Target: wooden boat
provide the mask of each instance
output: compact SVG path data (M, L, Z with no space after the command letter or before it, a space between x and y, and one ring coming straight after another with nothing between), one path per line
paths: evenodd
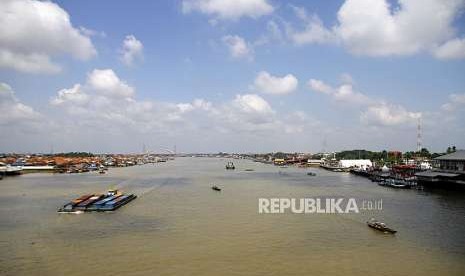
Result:
M372 228L382 232L385 233L393 234L397 232L397 231L392 229L388 227L383 223L378 221L373 218L368 221L367 220L367 225Z
M409 189L411 188L411 184L405 180L388 178L387 179L383 179L377 184L381 186L386 186L399 189Z
M211 187L213 190L217 191L221 191L221 188L220 188L215 185Z

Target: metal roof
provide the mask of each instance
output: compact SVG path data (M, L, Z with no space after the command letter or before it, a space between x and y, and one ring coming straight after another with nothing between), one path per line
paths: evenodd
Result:
M449 173L443 172L431 171L428 171L424 172L419 172L415 174L416 176L425 177L436 177L440 176L447 177L455 177L459 175L460 174Z
M465 150L456 150L458 151L448 154L444 155L434 158L436 160L464 160L465 162Z

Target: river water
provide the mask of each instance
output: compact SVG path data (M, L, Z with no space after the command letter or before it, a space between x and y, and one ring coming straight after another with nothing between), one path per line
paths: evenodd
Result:
M212 158L178 158L171 162L123 168L110 169L108 174L27 174L16 177L7 177L0 181L0 275L277 275L465 275L465 193L409 190L399 190L379 186L366 179L346 173L335 173L318 169L282 168L244 160L235 160L236 171L227 171L223 168L228 159ZM358 213L340 214L296 214L289 212L282 214L258 214L258 198L354 198L359 202L363 200L383 200L382 210L362 210ZM66 202L82 194L103 192L110 188L121 188L123 192L138 194L138 198L113 213L58 214L57 209ZM373 216L399 231L394 235L387 235L367 227L365 221ZM210 189L213 183L223 188L220 193ZM316 172L317 176L306 176L308 171Z

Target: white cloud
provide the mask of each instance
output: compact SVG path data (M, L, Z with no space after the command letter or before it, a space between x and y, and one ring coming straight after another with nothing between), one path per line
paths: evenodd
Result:
M40 119L41 115L37 112L31 107L22 103L17 99L13 90L8 84L0 82L0 126L8 125L12 125L26 123Z
M249 59L249 60L253 58L253 50L251 46L241 37L236 35L232 36L233 35L226 35L228 36L223 36L222 40L224 44L225 43L229 50L231 56L235 58L244 58Z
M288 94L296 90L298 85L298 81L296 77L291 74L288 74L282 77L274 76L265 71L261 71L257 76L254 81L253 88L263 93L272 94Z
M463 106L465 106L465 93L463 94L453 94L449 95L449 102L446 103L441 106L441 109L444 111L452 112Z
M75 84L72 88L59 90L57 94L59 95L50 101L54 105L59 105L65 103L74 103L78 105L81 105L86 103L90 100L90 96L83 92L80 84Z
M27 54L14 52L7 49L0 48L0 67L2 67L16 70L17 71L27 73L49 73L53 74L61 71L61 67L57 64L53 63L48 55L44 54L34 53Z
M294 43L298 45L311 44L322 44L333 43L337 42L337 37L332 31L325 28L322 22L318 16L314 15L310 18L307 17L303 10L299 7L297 14L297 16L304 20L306 25L304 30L300 31L295 31L291 28L289 31L289 35L291 39Z
M212 103L204 100L205 99L196 99L191 103L180 103L176 105L180 112L183 113L190 112L195 110L199 110L208 111L212 110Z
M115 73L109 69L105 70L95 70L90 73L85 83L81 84L75 84L72 88L59 90L56 97L50 100L51 104L60 110L62 123L72 124L74 131L85 129L87 132L124 135L129 131L134 135L141 133L165 135L182 137L202 134L202 138L212 135L245 135L249 137L266 136L284 133L295 133L303 131L314 122L304 114L292 114L292 116L278 116L268 102L257 94L238 94L233 99L216 105L203 99L195 99L191 102L174 103L170 102L143 101L137 100L134 93L129 96L118 93L111 95L107 93L102 93L101 89L113 90L114 85L96 85L92 75L99 75L102 71ZM124 83L119 78L115 75L120 83Z
M343 79L344 83L338 87L334 88L320 80L312 79L309 80L308 83L309 88L317 92L323 93L331 96L335 101L352 104L359 105L367 105L376 102L364 94L354 90L352 83L352 79L349 74L345 74Z
M91 121L96 118L103 120L118 121L118 123L133 122L137 121L136 117L132 118L129 114L137 113L141 119L146 116L137 112L142 112L152 104L145 102L139 102L134 99L134 88L130 86L123 81L110 69L95 69L87 75L87 81L83 84L76 84L71 88L58 91L57 96L51 99L50 103L55 106L64 108L70 114L77 115L85 121L88 119Z
M183 13L189 13L193 11L201 12L205 14L214 16L216 18L224 20L236 20L245 17L257 18L272 13L274 9L272 5L266 0L184 0L182 3L182 9Z
M133 96L134 92L134 88L128 85L123 81L115 74L113 70L109 69L105 69L101 70L95 68L88 76L87 81L88 85L98 93L108 96L123 97L129 97Z
M382 103L384 104L373 105L375 106L369 106L367 110L362 112L360 117L362 122L369 124L376 125L389 126L393 126L405 124L413 124L421 117L421 113L417 112L413 112L407 111L404 107L397 105L388 104Z
M56 96L50 100L51 104L62 109L69 115L67 119L76 123L76 128L84 126L93 126L95 131L115 131L124 132L129 127L140 132L155 131L166 131L168 122L180 121L180 114L186 112L182 105L157 103L152 101L140 101L135 99L135 89L119 78L112 69L95 69L87 75L86 83L82 84L75 84L72 88L59 90ZM192 103L194 109L201 103Z
M137 61L141 61L143 58L143 47L144 49L142 42L137 39L136 39L134 35L128 35L123 42L123 44L121 52L121 60L124 64L128 66L132 66Z
M96 51L90 39L78 29L73 27L67 12L54 3L34 0L5 0L0 2L0 67L12 69L22 72L31 73L55 73L60 71L61 67L50 59L53 57L63 54L68 54L77 59L86 60L96 55Z
M391 4L386 0L346 0L340 8L337 14L338 23L331 28L326 28L316 15L309 19L304 10L298 10L297 15L305 23L305 31L297 32L290 28L289 35L291 40L298 44L333 43L340 43L352 53L357 55L374 56L409 55L421 52L430 52L436 57L441 59L464 58L464 40L456 37L456 28L452 25L465 5L465 0L399 0L397 5Z
M420 117L422 113L408 111L403 106L387 103L383 100L375 99L355 90L353 86L353 80L351 76L347 74L344 74L342 79L346 82L337 87L332 87L320 80L310 79L308 83L309 88L317 92L326 94L331 97L334 101L342 104L356 107L362 109L360 116L360 120L364 123L372 125L394 126L412 123L412 122Z
M338 13L339 24L335 29L336 33L341 37L347 47L354 53L375 56L398 55L412 54L424 50L430 50L435 45L451 38L454 34L454 30L451 24L463 6L464 1L460 0L400 0L398 8L394 8L385 0L346 0Z
M458 59L465 58L465 38L459 39L460 38L456 38L448 41L443 44L435 49L434 50L433 52L436 58L445 60L448 59Z
M367 96L362 93L355 91L352 85L350 84L344 84L340 86L339 86L335 92L334 92L333 96L335 100L347 103L351 103L355 104L362 105L372 104L373 102L374 101Z
M244 95L236 95L236 97L233 102L235 106L236 107L241 111L247 113L254 113L266 115L270 114L274 112L269 104L261 97L255 94L246 94Z
M323 81L314 79L310 79L308 82L308 84L309 88L317 92L328 94L330 94L334 93L334 89L330 86L324 83Z

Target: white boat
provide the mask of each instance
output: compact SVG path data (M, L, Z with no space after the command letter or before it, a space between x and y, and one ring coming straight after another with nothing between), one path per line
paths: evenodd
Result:
M0 163L0 174L5 175L17 175L21 174L22 170L22 168L20 167L8 165L3 164L5 163Z

